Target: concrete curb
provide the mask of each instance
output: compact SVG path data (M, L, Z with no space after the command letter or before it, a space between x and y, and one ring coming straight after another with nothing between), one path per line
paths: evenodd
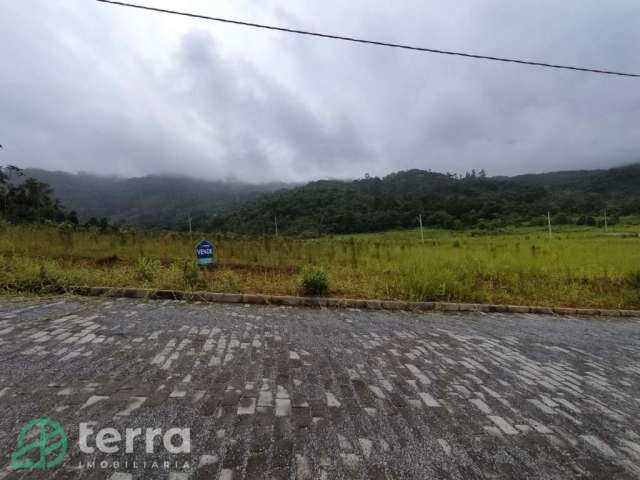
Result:
M282 296L204 292L194 292L137 288L85 287L71 287L67 292L84 296L96 296L147 299L163 299L210 302L215 303L232 303L339 308L353 308L375 310L396 310L426 312L432 311L445 312L527 313L553 315L574 315L620 317L635 317L640 318L640 311L608 309L583 309L577 308L479 304L435 302L408 302L402 301L288 296Z

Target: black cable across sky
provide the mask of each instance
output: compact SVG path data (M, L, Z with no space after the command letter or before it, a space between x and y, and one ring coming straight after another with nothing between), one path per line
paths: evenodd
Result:
M243 26L277 31L301 35L366 44L424 52L437 54L458 56L467 58L521 64L539 67L561 69L592 73L629 77L640 77L640 74L636 74L582 67L570 66L523 60L490 56L420 47L407 45L362 39L358 38L307 31L241 21L224 18L208 16L185 12L164 9L116 1L110 0L95 0L103 3L151 11L219 22Z

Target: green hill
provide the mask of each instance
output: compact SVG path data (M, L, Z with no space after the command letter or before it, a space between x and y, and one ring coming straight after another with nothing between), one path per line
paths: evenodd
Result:
M264 195L225 217L212 220L210 228L247 233L265 233L273 231L274 216L278 218L279 229L283 232L316 234L323 233L356 233L415 227L420 214L426 226L452 228L475 227L492 227L524 222L540 222L550 210L557 223L580 222L591 223L607 209L613 222L617 215L640 214L640 164L607 170L572 171L510 177L488 177L474 173L461 176L418 170L401 171L381 178L373 177L350 181L318 181L296 188Z
M579 222L593 224L606 208L613 223L618 215L640 215L640 164L606 170L570 171L503 177L488 177L482 172L461 176L418 170L396 172L381 178L368 177L351 181L329 180L316 181L300 186L278 183L256 185L233 181L208 181L183 177L151 176L128 179L30 169L25 170L26 175L47 183L53 188L55 197L67 211L76 211L81 221L105 217L112 223L150 228L186 229L189 214L196 229L256 234L273 233L275 216L281 233L301 234L348 233L370 232L416 227L419 214L425 226L449 228L489 228L526 222L543 222L548 210L553 214L555 223Z

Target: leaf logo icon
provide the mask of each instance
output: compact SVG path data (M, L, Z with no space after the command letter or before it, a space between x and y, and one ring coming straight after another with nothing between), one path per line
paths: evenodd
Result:
M11 468L15 470L20 469L36 469L53 468L60 464L67 453L68 443L67 437L63 428L59 423L47 418L37 418L26 423L19 432L16 451L11 456Z

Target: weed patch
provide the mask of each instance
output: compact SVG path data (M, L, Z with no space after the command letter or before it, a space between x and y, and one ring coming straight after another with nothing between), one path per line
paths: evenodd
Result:
M304 295L311 296L326 296L329 292L329 279L327 273L321 268L313 266L308 266L303 269L301 281L301 288Z

